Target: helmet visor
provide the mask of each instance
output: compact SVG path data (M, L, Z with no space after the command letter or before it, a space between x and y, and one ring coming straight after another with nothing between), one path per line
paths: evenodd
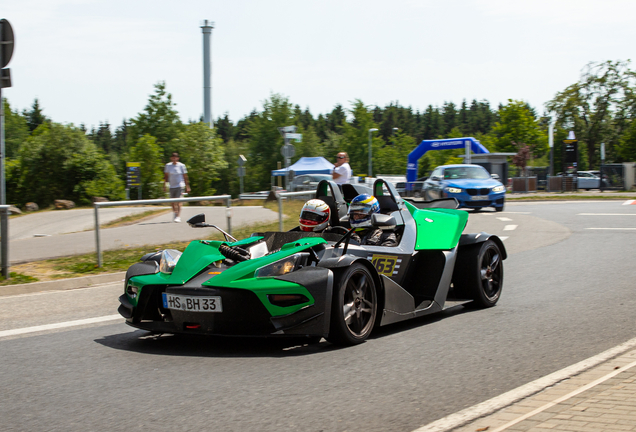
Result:
M303 211L300 216L300 219L307 221L318 223L321 223L327 220L327 215L326 213L320 214L318 214L314 212L307 211Z

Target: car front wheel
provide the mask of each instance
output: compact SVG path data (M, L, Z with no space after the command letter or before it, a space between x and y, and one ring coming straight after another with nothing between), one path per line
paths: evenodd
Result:
M335 270L334 296L332 302L331 320L328 341L339 345L354 345L364 342L369 336L375 323L377 311L377 295L374 280L369 270L363 264L355 263L345 269L339 269Z

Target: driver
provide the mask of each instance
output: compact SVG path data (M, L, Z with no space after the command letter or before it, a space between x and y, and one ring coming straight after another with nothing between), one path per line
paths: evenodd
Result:
M301 231L323 232L329 225L331 213L329 205L319 199L311 199L305 203L301 211L299 219L299 223Z
M366 194L357 195L351 202L348 210L350 226L356 231L350 237L362 245L389 246L398 246L396 234L392 232L386 231L373 227L371 221L373 213L379 213L380 207L377 199L373 196Z

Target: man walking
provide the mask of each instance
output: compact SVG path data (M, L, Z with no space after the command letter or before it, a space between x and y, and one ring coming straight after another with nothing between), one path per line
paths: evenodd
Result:
M164 183L163 188L164 194L166 189L165 182L169 182L170 198L181 198L183 194L184 188L189 194L190 190L186 167L183 163L179 162L179 156L178 152L173 152L171 156L171 162L167 164L164 169ZM173 202L172 206L174 214L173 222L181 222L180 215L182 202Z
M348 183L352 175L352 171L350 166L348 163L349 159L346 152L341 152L337 154L337 160L332 174L334 180L336 184L343 184Z

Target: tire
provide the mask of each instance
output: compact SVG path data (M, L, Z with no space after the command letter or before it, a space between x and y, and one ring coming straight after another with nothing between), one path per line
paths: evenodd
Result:
M470 306L481 308L493 307L498 301L502 292L504 271L500 248L491 240L471 246L459 252L455 266L453 277L453 289L456 297L466 299L473 300Z
M502 212L504 210L504 206L503 205L500 207L495 207L495 211L498 212Z
M334 295L332 301L331 320L328 341L337 345L353 345L362 343L367 339L373 329L377 313L377 293L373 277L368 269L363 264L355 263L345 269L336 270L334 289Z
M481 211L482 207L477 207L473 208L474 213L475 212L477 212Z

